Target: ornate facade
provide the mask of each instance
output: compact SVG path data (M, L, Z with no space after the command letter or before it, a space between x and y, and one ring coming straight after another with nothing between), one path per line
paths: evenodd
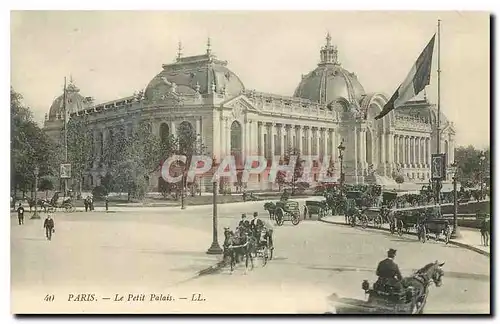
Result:
M176 133L179 127L189 127L199 135L211 154L218 160L229 154L242 155L264 155L269 159L275 155L283 155L289 147L297 148L303 155L319 155L321 159L327 155L333 159L338 173L339 162L337 146L343 141L345 147L344 156L344 169L347 183L377 183L385 185L394 185L393 175L397 173L403 174L409 182L428 182L430 174L430 155L436 151L436 130L437 110L427 99L412 101L379 120L374 119L388 100L384 94L366 92L354 73L344 70L337 57L338 52L328 34L325 46L320 49L320 62L314 70L303 76L293 96L285 96L266 93L246 89L242 81L227 67L228 63L219 59L212 53L209 41L205 55L184 57L179 53L175 63L163 65L162 71L152 79L143 92L131 96L100 104L94 104L91 98L80 95L77 87L71 81L67 93L68 102L67 108L73 119L87 114L94 134L96 160L85 180L89 186L98 185L106 170L99 162L105 142L112 132L121 127L132 129L137 122L149 121L153 132L159 136ZM45 128L56 139L63 125L62 95L54 101L46 118ZM449 163L454 160L455 134L453 125L441 114L441 151L447 153ZM269 189L269 184L259 176L252 180L249 186L254 189ZM157 188L160 173L150 179L151 190Z

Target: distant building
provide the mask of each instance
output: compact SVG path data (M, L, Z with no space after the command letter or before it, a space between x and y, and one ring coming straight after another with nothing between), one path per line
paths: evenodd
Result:
M175 63L162 65L162 69L151 81L142 93L100 104L94 104L92 98L82 96L72 81L67 88L67 108L72 118L88 115L94 135L96 159L84 180L86 186L94 187L99 184L106 171L100 160L105 142L120 128L131 129L137 121L149 121L152 132L161 137L176 133L180 127L185 127L200 135L209 152L219 161L229 153L240 157L247 155L265 155L269 160L272 155L282 155L291 147L297 149L304 155L319 155L321 159L326 155L333 159L337 175L339 171L338 145L344 140L344 169L347 183L377 183L387 185L395 185L393 178L396 173L402 173L408 181L427 183L430 175L430 155L435 152L437 110L427 99L408 102L405 106L390 113L381 120L373 120L388 100L384 94L373 92L367 93L354 73L345 70L339 61L337 47L331 44L331 37L327 34L325 46L320 49L320 61L314 70L303 76L293 96L284 96L248 90L238 76L227 67L228 63L219 59L212 53L209 40L205 55L184 57L179 53ZM63 125L63 95L53 102L45 122L45 129L54 139L58 139ZM448 164L454 161L455 129L445 116L441 114L441 151L448 153ZM249 188L258 189L270 189L263 176L252 178ZM159 173L149 179L151 190L156 190L160 177Z

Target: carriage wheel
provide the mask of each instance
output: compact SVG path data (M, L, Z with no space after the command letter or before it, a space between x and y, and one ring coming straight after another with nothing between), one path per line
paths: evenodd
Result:
M353 214L352 216L349 216L349 222L352 227L355 227L356 225L356 218Z
M75 212L76 211L76 207L74 206L71 207L71 212Z
M291 221L293 225L298 225L300 222L300 218L299 214L294 214L292 215L292 219Z
M284 212L282 208L278 208L275 213L276 223L278 226L282 226L284 222Z
M380 229L382 226L382 218L380 216L376 216L373 221L374 221L374 225L375 227Z
M69 205L65 205L64 208L66 212L71 212L71 206Z
M361 227L364 229L366 229L368 225L368 219L365 215L361 220Z
M402 236L403 234L403 227L404 225L402 221L400 220L398 220L397 225L397 232L399 236Z
M393 234L394 234L396 230L396 226L394 222L392 220L389 225L390 229L390 233Z

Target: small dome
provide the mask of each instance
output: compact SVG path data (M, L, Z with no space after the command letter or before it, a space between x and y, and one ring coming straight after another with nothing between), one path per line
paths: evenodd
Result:
M365 90L357 79L356 75L342 68L338 60L338 52L336 46L331 45L331 38L328 33L326 45L320 50L321 60L316 69L304 76L295 91L294 96L315 101L322 104L329 104L343 99L350 103L358 103L365 94Z
M68 115L78 111L82 111L92 105L92 98L83 96L79 93L80 89L75 86L72 79L66 89L66 108ZM64 117L64 94L62 94L54 100L51 106L49 111L48 118L50 121L58 119L59 116Z
M240 93L245 89L243 84L237 75L227 68L227 62L218 60L207 49L207 54L182 58L178 57L175 63L163 66L163 70L149 83L145 90L145 98L149 100L157 100L175 88L175 92L182 95L192 95L198 92L202 94L212 93L212 85L215 84L215 92L220 92L224 91L229 94L235 95Z

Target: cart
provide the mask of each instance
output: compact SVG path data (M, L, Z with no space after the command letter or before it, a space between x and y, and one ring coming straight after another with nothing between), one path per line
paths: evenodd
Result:
M310 220L311 219L313 214L314 215L318 215L319 220L323 217L328 216L330 209L328 206L326 198L322 197L314 197L305 202L304 211L303 215L305 220L308 215Z
M291 221L293 225L298 225L300 221L300 216L299 203L296 201L280 201L276 203L275 216L276 224L281 227L285 221Z

